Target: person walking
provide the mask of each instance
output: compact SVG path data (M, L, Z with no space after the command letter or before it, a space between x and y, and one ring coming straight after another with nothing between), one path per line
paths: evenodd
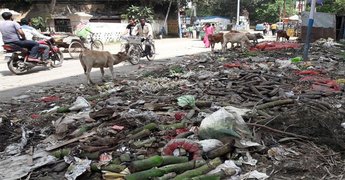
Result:
M277 24L273 23L271 26L272 36L276 36L275 35L277 28Z
M214 32L214 28L209 24L211 23L206 23L203 30L204 30L205 33L203 41L205 45L206 48L209 48L210 47L210 43L208 39L208 36L213 34Z

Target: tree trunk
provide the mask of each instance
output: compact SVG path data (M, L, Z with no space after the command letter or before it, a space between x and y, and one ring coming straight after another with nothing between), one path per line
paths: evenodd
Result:
M53 13L56 5L56 0L51 0L50 7L50 12Z

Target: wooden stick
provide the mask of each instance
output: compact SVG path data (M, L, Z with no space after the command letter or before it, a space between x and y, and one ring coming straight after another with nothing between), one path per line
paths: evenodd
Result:
M74 138L62 143L51 147L48 147L47 146L46 151L51 151L67 145L78 141L84 138L86 138L92 136L96 134L96 132L90 132L92 133L87 133L79 137Z
M258 107L255 108L259 110L273 107L278 106L289 104L291 104L295 102L293 99L286 99L284 100L279 100L271 102L270 102L256 106Z
M260 124L250 123L246 123L247 125L254 126L267 129L274 132L283 134L295 137L306 139L313 139L311 138L306 136L300 135L294 133L286 132L279 130L268 127Z

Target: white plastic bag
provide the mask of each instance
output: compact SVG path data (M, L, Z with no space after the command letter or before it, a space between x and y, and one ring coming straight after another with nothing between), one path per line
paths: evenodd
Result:
M199 134L202 139L212 139L210 138L219 139L227 136L231 136L236 137L240 139L246 139L251 137L251 134L248 127L247 126L241 115L243 115L247 112L249 112L249 110L244 109L240 109L232 107L225 107L227 108L222 108L215 112L209 116L206 117L201 123L199 131Z
M88 101L84 98L80 96L78 96L76 100L69 109L69 110L73 111L86 110L90 108L90 105Z
M219 147L222 147L224 144L220 141L216 139L206 139L208 140L203 140L198 142L202 147L204 153L207 152L208 152Z

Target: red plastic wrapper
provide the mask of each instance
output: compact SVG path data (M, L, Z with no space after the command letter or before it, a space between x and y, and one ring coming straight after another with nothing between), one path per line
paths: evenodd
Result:
M189 132L189 129L185 128L179 128L181 129L177 129L175 130L177 135L187 132Z
M124 126L121 126L115 125L111 127L112 129L120 131L124 129Z
M193 141L188 139L174 139L164 146L162 154L165 155L173 155L174 150L180 148L181 148L185 150L189 153L193 155L193 159L198 160L198 159L202 159L201 154L202 156L202 149L201 145L196 142Z
M236 64L232 63L234 64L224 64L223 66L227 68L237 68L241 67L240 64Z
M281 42L264 42L256 45L255 48L252 48L253 52L254 50L269 51L275 50L292 49L299 49L301 45L297 43Z
M51 102L59 101L61 99L59 97L55 96L49 96L47 97L43 97L40 99L38 100L40 101L48 103Z
M32 114L31 117L32 119L36 119L40 118L40 115L36 114Z
M311 70L302 70L304 71L300 71L295 74L300 75L317 75L321 73L319 71Z
M174 116L175 118L175 120L179 121L183 119L186 115L186 113L180 112L176 112Z

